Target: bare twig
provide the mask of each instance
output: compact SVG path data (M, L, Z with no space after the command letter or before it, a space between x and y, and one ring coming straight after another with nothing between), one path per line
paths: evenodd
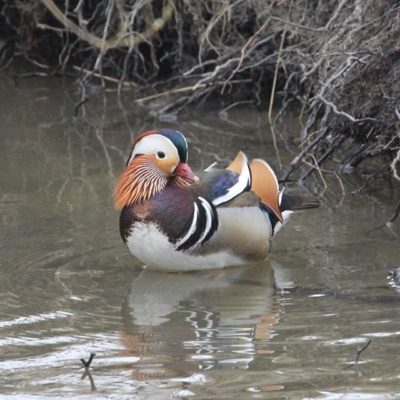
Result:
M165 91L151 95L135 100L135 102L140 103L145 102L156 99L161 97L168 96L173 94L177 94L187 92L194 92L197 90L204 88L208 86L208 84L202 83L201 84L197 83L194 85L185 87L177 88ZM249 82L248 81L250 80L235 80L230 82L231 84L242 83L245 81ZM226 82L216 82L217 85L222 85Z
M90 70L74 65L71 67L77 71L78 71L82 72L86 74L90 74L90 75L104 80L107 81L121 85L129 87L137 87L136 83L132 81L122 81L116 78L102 74L94 72Z
M289 168L284 178L282 179L287 180L289 177L298 166L300 162L303 158L306 153L308 152L315 146L328 134L327 130L322 130L319 134L314 140L310 141L308 145L292 160L289 166Z
M79 360L83 363L84 368L88 369L90 367L93 360L96 355L96 354L91 352L88 361L85 361L83 358Z
M280 155L277 144L275 129L274 124L272 118L273 107L274 103L275 93L279 67L281 60L281 55L283 47L286 34L286 30L285 29L281 35L281 39L277 57L274 76L270 95L270 99L268 113L268 119L271 130L272 137L273 141L273 144L278 163L280 169L282 169L282 164Z
M346 138L343 136L339 136L334 140L332 140L332 144L323 154L317 161L313 155L313 157L315 160L316 165L321 166L324 161L341 145ZM303 180L307 178L314 169L311 169L305 173L301 176L300 180Z
M153 36L164 27L165 23L171 18L174 10L174 6L172 0L168 0L167 3L163 9L161 17L154 20L150 26L141 34L133 34L119 30L113 37L107 39L98 37L83 29L68 18L56 5L53 0L41 0L44 5L59 22L64 25L66 29L73 33L82 40L87 42L92 46L103 51L106 50L119 47L127 47L132 48L144 42Z
M339 3L339 4L334 13L330 19L325 26L326 31L327 30L335 19L337 18L340 12L345 4L348 0L341 0Z
M334 103L327 100L323 97L319 94L316 98L323 102L326 105L332 109L335 114L342 116L350 120L351 122L356 123L368 121L378 122L375 118L369 118L369 117L358 119L355 118L349 114L343 111L339 111Z
M317 171L320 177L321 181L323 185L323 193L328 187L328 186L324 177L322 171L315 158L312 154L308 155L313 159L314 164L312 164L304 160L302 160L304 164L308 165L309 166L313 169Z
M274 76L270 95L270 99L268 111L268 120L270 124L271 126L272 124L272 113L273 109L274 101L276 86L278 75L278 71L281 60L281 54L286 34L285 30L281 35L281 39L276 62Z
M267 19L255 33L254 35L249 38L245 44L241 49L241 55L238 64L224 83L221 90L221 94L223 94L228 83L234 76L239 70L244 60L247 53L247 49L253 44L256 38L266 27L269 22L269 19Z
M85 104L89 101L89 98L87 97L85 97L77 103L74 108L74 116L77 117L79 112L79 109Z
M321 32L322 29L320 28L315 28L296 23L285 19L274 16L272 16L271 19L282 22L288 25L298 28L311 31L314 32Z
M361 357L362 352L363 352L367 349L370 344L372 340L370 338L365 345L362 348L358 349L357 347L356 352L356 357L355 364L357 364L358 366L360 355Z

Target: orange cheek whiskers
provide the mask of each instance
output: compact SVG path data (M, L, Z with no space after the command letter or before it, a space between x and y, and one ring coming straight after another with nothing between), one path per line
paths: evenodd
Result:
M144 157L139 158L141 159L133 160L123 172L119 178L114 191L114 203L116 208L119 209L149 199L166 186L168 180L154 166L151 159Z

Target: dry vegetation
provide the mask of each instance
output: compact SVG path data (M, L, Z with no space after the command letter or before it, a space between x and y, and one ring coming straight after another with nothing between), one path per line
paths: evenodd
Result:
M366 182L390 171L395 180L400 181L400 10L398 0L212 0L206 1L184 0L36 0L17 0L12 4L5 4L1 10L1 62L4 68L12 68L16 60L22 58L30 62L36 74L78 74L82 89L82 101L85 101L85 89L94 83L113 87L121 92L130 90L136 104L155 105L160 114L179 112L192 103L197 104L210 96L220 96L234 105L248 101L267 108L271 124L283 118L286 110L294 104L300 109L303 126L299 151L287 169L286 178L295 176L304 178L314 171L323 168L326 162L334 160L339 170L349 171L365 160L378 157L381 161ZM272 107L280 109L272 121Z

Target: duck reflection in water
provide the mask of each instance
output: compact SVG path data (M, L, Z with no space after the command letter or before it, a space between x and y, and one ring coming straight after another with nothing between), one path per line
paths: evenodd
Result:
M230 366L246 369L255 359L258 352L270 352L266 346L274 333L274 326L279 322L282 306L274 295L275 287L282 288L290 285L285 276L285 270L279 264L268 265L264 262L256 265L213 271L209 271L180 274L166 274L144 269L133 282L123 310L125 329L121 334L126 354L140 357L140 361L134 366L133 379L140 380L171 378L196 373L214 368L225 368Z

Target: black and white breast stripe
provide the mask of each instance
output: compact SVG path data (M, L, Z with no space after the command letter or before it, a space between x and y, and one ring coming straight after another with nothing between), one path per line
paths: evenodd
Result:
M194 210L191 224L189 228L176 243L176 250L181 251L195 249L210 239L218 227L218 216L215 208L212 204L202 197L198 197L194 204Z

